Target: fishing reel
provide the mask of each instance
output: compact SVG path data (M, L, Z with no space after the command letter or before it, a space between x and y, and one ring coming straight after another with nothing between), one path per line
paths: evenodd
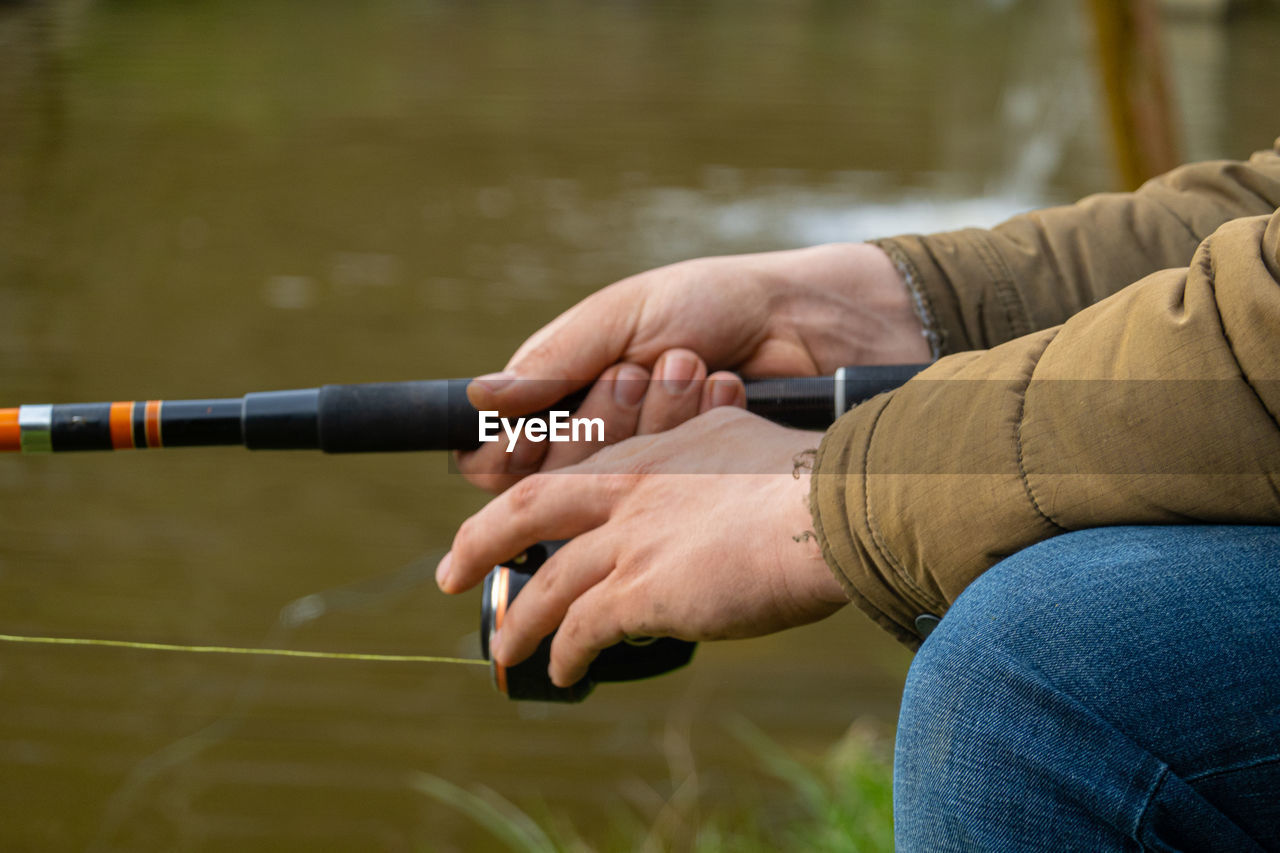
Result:
M561 541L544 541L533 546L520 555L497 566L489 572L484 581L480 633L482 658L489 661L495 687L510 699L568 703L581 702L599 682L633 681L660 675L683 666L689 662L696 647L695 643L673 638L642 638L630 639L601 651L581 680L568 687L558 687L551 681L548 672L551 645L554 634L545 637L531 656L515 666L505 667L491 659L489 640L500 627L508 607L532 576L565 543Z

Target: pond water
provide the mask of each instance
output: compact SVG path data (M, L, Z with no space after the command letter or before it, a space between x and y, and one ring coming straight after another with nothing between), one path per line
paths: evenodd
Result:
M1016 211L1113 187L1088 33L1075 3L711 2L363 2L69 0L0 4L0 403L224 396L314 384L474 375L498 368L524 336L594 289L635 271L683 258L995 222ZM474 850L497 844L462 815L417 793L414 773L486 788L603 840L597 817L627 813L648 822L668 800L715 809L733 789L768 790L761 769L728 730L743 717L789 749L820 752L856 721L890 732L909 654L849 610L821 624L768 639L703 647L689 669L641 685L604 687L580 707L520 706L496 695L483 668L184 656L105 649L11 647L0 650L0 840L5 849ZM442 597L429 574L459 523L485 501L438 456L344 457L223 450L0 459L0 630L7 633L374 652L475 655L478 597ZM1277 91L1275 15L1237 23L1178 22L1169 32L1189 156L1240 156L1269 145L1277 129L1248 93Z

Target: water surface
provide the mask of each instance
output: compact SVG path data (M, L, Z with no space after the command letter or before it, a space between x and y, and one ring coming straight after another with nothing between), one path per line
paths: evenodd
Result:
M0 403L215 396L324 383L470 375L498 368L523 337L585 294L626 274L682 258L995 222L1013 212L1112 186L1086 34L1073 3L709 2L702 3L194 2L67 2L0 4ZM497 697L481 669L177 656L115 650L6 648L0 654L0 844L7 849L465 850L497 843L412 789L412 773L427 772L468 787L481 786L587 829L596 815L628 812L647 823L668 799L716 809L734 788L768 793L760 769L724 728L740 714L792 749L822 750L858 719L890 728L909 656L856 613L846 612L820 625L761 640L703 648L689 670L645 684L601 689L582 707L519 707ZM438 456L352 458L217 451L0 459L0 624L4 632L380 652L474 654L478 601L438 595L428 573L462 519L484 503ZM1176 31L1187 150L1197 156L1243 156L1276 134L1247 91L1276 91L1273 17L1224 26L1183 22Z

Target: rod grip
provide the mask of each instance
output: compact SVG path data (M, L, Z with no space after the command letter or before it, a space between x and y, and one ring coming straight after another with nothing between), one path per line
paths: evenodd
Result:
M783 378L765 378L744 381L748 410L769 420L792 428L815 430L828 428L834 419L834 378L830 376Z
M478 414L466 396L467 379L436 380L323 386L318 393L318 446L327 453L386 452L433 450L470 450L478 446ZM779 423L802 429L824 429L853 404L904 383L927 365L890 365L843 367L835 376L747 380L747 409ZM585 395L585 388L557 403L554 409L576 410Z
M381 452L468 449L478 445L478 415L466 397L467 378L438 380L322 386L319 398L319 447L328 453Z
M752 379L745 381L748 410L777 423L799 429L824 430L854 405L901 385L925 368L928 364L907 364L903 365L862 365L843 367L830 376Z
M917 364L871 365L850 366L839 369L834 376L836 418L857 404L877 395L901 386L930 365L928 362Z

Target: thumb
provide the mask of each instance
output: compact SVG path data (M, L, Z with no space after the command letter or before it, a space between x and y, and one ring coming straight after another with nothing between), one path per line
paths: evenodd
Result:
M468 400L478 409L497 410L504 415L520 415L545 409L575 391L590 384L608 367L621 360L631 340L638 306L610 287L590 297L559 316L524 342L502 372L476 377L467 388Z

